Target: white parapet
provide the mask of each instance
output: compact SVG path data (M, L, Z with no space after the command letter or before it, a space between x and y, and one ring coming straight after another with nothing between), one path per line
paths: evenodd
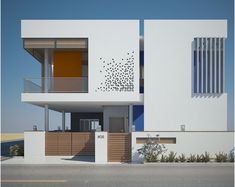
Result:
M107 151L108 147L107 149L108 144L107 139L108 141L107 132L95 132L95 163L107 163L107 155L108 153Z
M27 160L36 160L40 159L40 160L45 158L45 132L43 131L26 131L28 132L24 132L24 158Z
M187 157L191 154L201 154L207 151L210 155L211 157L215 157L215 153L221 152L228 153L234 148L234 132L223 132L219 131L209 132L197 132L199 131L183 132L179 131L179 132L156 132L150 131L152 132L132 132L132 160L133 162L137 162L142 161L142 159L139 155L137 150L143 146L143 144L138 144L136 140L139 138L155 137L158 135L159 138L175 138L176 142L173 144L167 144L169 143L164 144L167 150L168 151L164 154L168 154L171 150L177 153L177 155L184 153Z

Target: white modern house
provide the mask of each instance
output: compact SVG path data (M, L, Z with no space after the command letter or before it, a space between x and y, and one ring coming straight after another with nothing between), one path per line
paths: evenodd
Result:
M21 20L21 35L24 47L41 65L41 76L24 80L24 92L21 97L23 102L43 107L45 111L45 129L41 131L25 131L25 159L42 158L46 156L85 155L94 155L96 163L131 161L137 161L141 160L137 152L149 136L153 137L160 136L161 140L169 150L187 154L209 152L213 154L220 151L229 152L233 147L233 133L227 126L227 95L225 89L225 46L227 35L227 20L144 20L144 37L139 37L139 20ZM49 124L49 110L60 111L62 116L61 131L54 131ZM65 130L65 113L71 113L71 126L69 130Z

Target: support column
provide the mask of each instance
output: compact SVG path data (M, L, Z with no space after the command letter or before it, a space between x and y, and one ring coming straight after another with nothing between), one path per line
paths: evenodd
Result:
M47 93L48 93L48 85L49 79L48 81L49 73L49 49L45 48L44 51L44 92Z
M62 114L62 131L65 132L65 111L63 109Z
M49 109L48 105L45 105L45 130L46 132L49 131Z
M128 117L129 121L129 132L132 132L133 118L133 105L129 105L129 113Z

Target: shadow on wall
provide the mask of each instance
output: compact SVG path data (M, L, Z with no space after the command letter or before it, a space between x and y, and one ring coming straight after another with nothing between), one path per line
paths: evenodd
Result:
M192 93L192 98L218 98L223 94L196 94Z

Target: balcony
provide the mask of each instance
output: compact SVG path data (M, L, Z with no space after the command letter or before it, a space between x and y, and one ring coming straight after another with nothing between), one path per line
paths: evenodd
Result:
M24 79L24 93L88 93L88 77L49 77L45 78L44 77L40 78L36 78Z

